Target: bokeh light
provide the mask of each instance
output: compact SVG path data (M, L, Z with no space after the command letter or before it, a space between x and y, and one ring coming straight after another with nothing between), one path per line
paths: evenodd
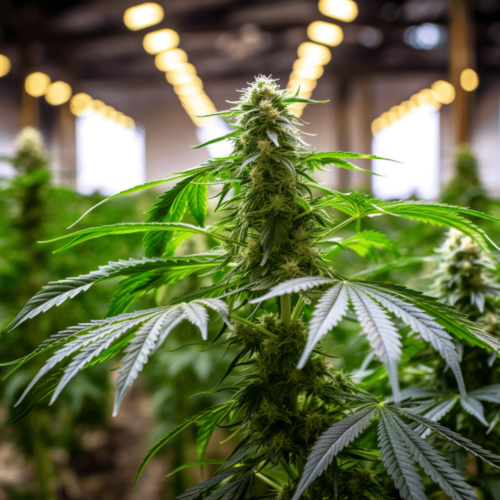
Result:
M56 81L48 86L45 94L45 98L48 103L52 105L57 106L66 103L71 98L72 92L71 86L65 82L61 81Z
M144 3L127 9L124 14L124 22L128 29L135 31L157 24L163 20L164 14L163 8L158 3Z
M144 48L148 53L152 54L156 54L163 51L172 49L178 46L179 42L179 35L174 30L168 29L163 29L157 31L146 34L144 38L143 43Z
M25 89L28 94L34 97L39 97L45 94L49 85L50 85L51 80L49 76L41 72L36 72L27 76L25 83Z

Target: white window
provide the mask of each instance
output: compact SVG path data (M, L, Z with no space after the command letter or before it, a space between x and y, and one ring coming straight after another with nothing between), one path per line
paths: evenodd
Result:
M386 199L409 198L412 194L423 199L435 199L439 193L439 111L430 106L426 105L412 111L399 120L375 134L372 144L372 150L374 155L399 161L401 164L378 160L373 161L373 171L386 177L373 176L373 192L376 197Z
M139 128L126 128L96 113L90 115L77 117L76 133L77 137L77 188L80 193L89 194L97 191L106 197L145 182L145 138L144 131Z

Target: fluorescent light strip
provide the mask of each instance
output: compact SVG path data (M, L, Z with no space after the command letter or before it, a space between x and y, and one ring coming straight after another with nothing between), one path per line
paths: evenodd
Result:
M407 114L423 106L429 106L438 109L444 104L449 104L455 100L455 89L452 84L443 80L438 80L430 88L426 88L415 94L409 99L383 113L373 121L371 127L373 135L377 133L401 119Z

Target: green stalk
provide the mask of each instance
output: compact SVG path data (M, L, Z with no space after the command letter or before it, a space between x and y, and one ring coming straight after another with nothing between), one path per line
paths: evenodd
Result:
M298 477L291 467L284 458L282 455L279 459L279 462L284 471L286 472L290 479L294 480Z
M324 234L322 238L323 239L327 237L341 229L359 218L358 216L354 216L350 218L339 224Z
M276 483L262 474L260 473L256 473L255 475L261 480L268 485L275 489L281 492L282 486L277 483Z
M234 315L230 318L245 325L255 329L260 332L271 338L275 339L279 338L276 335L270 332L264 328L255 324L250 321L238 316Z
M281 319L285 326L289 326L291 322L292 318L291 305L291 298L290 294L286 294L280 297L281 315Z
M292 320L300 319L302 311L305 304L301 296L300 296L298 301L293 311L292 316Z

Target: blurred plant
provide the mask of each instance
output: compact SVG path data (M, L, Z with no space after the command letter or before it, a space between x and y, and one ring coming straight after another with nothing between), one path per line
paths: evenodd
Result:
M442 192L441 198L443 202L458 205L470 207L477 210L484 210L488 202L488 196L481 183L479 176L477 161L476 157L469 144L463 143L455 150L453 166L454 165L453 176Z
M12 178L0 179L0 325L11 321L17 312L48 279L60 279L70 273L76 272L82 259L96 263L110 255L109 247L98 244L86 250L55 257L46 246L37 243L41 240L51 238L74 220L77 215L99 200L99 196L82 196L70 190L52 185L49 170L49 158L44 149L42 137L37 130L27 127L19 134L13 158L1 158L13 166L15 174ZM36 359L31 366L26 365L10 374L2 388L4 433L12 439L27 458L34 461L39 491L34 493L35 498L53 498L60 491L72 490L75 486L66 484L68 476L65 470L71 457L84 453L80 445L79 432L82 425L88 428L99 428L105 423L109 389L105 366L96 367L77 382L56 408L30 406L31 413L11 411L12 405L19 396L22 387L42 366ZM52 331L64 329L68 317L74 321L84 321L88 314L101 315L106 311L103 305L111 297L111 290L101 289L95 298L88 296L77 297L71 309L63 316L55 311L42 318L35 318L30 325L21 325L18 334L4 338L4 351L11 358L21 358L27 351L36 348ZM118 254L133 254L136 244L123 239L115 249ZM131 218L138 210L125 203L121 209L124 217ZM25 489L25 498L29 497L32 484L12 485L13 491ZM106 222L105 217L93 217L95 224ZM14 426L7 423L13 420L21 419Z
M461 215L497 220L473 210L412 200L387 202L358 193L345 194L327 190L315 182L310 174L328 164L351 170L360 170L346 160L353 158L368 159L373 156L345 152L311 153L304 148L298 125L304 124L287 109L295 102L316 102L287 94L270 78L258 77L232 109L219 113L234 130L203 145L229 139L235 148L229 157L217 158L173 177L178 183L157 200L145 223L117 224L86 229L56 239L71 238L59 251L108 234L145 233L146 258L112 262L89 274L49 284L36 294L7 328L6 332L100 282L125 277L111 304L108 318L74 326L45 340L33 353L18 361L20 365L53 348L58 348L26 389L21 400L33 389L56 399L68 382L82 369L105 360L125 349L118 375L114 415L118 412L124 395L150 357L162 345L175 327L186 320L200 330L203 340L208 340L208 310L213 309L226 323L211 344L226 346L235 356L215 391L233 392L232 398L186 419L151 448L141 464L139 475L154 454L193 422L198 424L198 460L181 468L205 464L204 451L218 425L232 429L237 448L213 476L178 496L179 500L209 499L278 498L336 498L381 499L386 497L379 480L379 471L362 467L366 461L378 462L378 451L364 449L351 443L377 419L379 446L387 471L404 499L425 500L424 487L416 465L420 465L444 491L454 499L474 499L473 490L433 447L421 438L409 421L426 427L495 467L500 467L500 458L417 412L422 405L400 397L397 373L402 354L400 330L410 329L431 344L449 365L462 395L466 394L458 357L450 334L479 346L500 352L500 343L454 309L427 296L399 286L345 278L327 264L328 255L340 245L351 245L362 254L388 244L384 236L361 231L348 243L329 238L339 230L366 217L390 215L461 230L488 252L490 243L484 232ZM320 340L346 316L358 320L376 354L387 370L395 401L385 403L355 385L343 372L331 368L321 347ZM126 311L136 297L174 283L196 272L213 275L214 284L176 298L159 307L130 313ZM194 255L173 256L180 243L191 234L202 234L219 243L209 251ZM203 229L207 207L207 184L222 184L217 210L227 214L212 226ZM331 208L347 214L348 219L336 224L330 212ZM120 193L130 194L166 181L157 181ZM188 208L198 226L181 222ZM319 189L325 195L314 198L310 189ZM227 385L228 375L237 376L236 383ZM55 368L44 382L41 377ZM310 317L308 329L302 320ZM317 300L314 311L308 305Z

